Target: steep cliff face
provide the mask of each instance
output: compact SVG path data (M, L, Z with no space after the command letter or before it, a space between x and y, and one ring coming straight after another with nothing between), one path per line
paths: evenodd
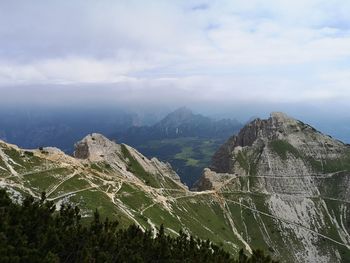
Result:
M272 113L270 118L266 120L257 119L244 127L237 136L232 137L214 154L211 170L207 171L196 185L199 190L206 190L215 189L225 196L227 202L232 204L231 210L235 224L243 234L244 239L256 245L268 248L287 262L344 262L349 259L350 237L350 208L349 204L350 194L349 188L350 172L350 147L321 133L309 126L282 113ZM225 180L221 175L225 173Z

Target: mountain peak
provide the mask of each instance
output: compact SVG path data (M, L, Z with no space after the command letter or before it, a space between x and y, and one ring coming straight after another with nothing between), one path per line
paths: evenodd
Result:
M331 244L319 246L325 236L333 238L333 231L339 231L334 237L349 248L349 239L339 239L342 233L349 237L350 230L349 226L338 227L339 223L334 218L341 218L344 203L349 202L350 158L350 147L318 131L309 125L305 124L282 113L272 113L269 119L256 119L245 126L238 135L230 138L214 155L210 169L206 169L200 179L195 185L200 191L220 191L229 197L229 206L235 204L238 216L242 217L242 233L250 230L246 223L254 217L258 218L257 211L265 216L279 220L283 223L276 227L280 233L290 233L290 237L281 240L293 240L292 236L296 237L303 245L297 247L293 245L289 246L284 256L294 250L292 259L283 262L344 262L343 258L337 257L324 258L324 252ZM249 218L244 216L246 209L253 211ZM262 217L256 220L258 226L264 224ZM266 235L266 240L271 240L272 235ZM263 226L261 233L267 233ZM293 224L288 226L284 222L289 222ZM318 234L310 235L311 231ZM274 248L279 246L277 242Z
M282 139L289 136L291 134L303 131L311 130L316 133L316 130L310 126L303 123L293 118L282 112L272 112L269 119L256 119L244 126L237 136L235 146L250 146L258 139L262 139L264 138L269 140L278 139Z
M312 127L281 112L272 112L269 119L256 119L243 127L237 135L232 137L222 146L218 150L213 157L212 168L218 172L228 172L232 166L231 157L233 152L238 151L243 148L254 147L257 149L263 149L275 142L279 143L278 147L284 149L283 147L290 149L296 149L304 156L315 158L318 161L324 159L335 159L346 150L346 146L341 142L335 140L328 136L323 134Z
M188 108L186 107L181 107L170 113L162 120L162 122L171 124L175 124L177 125L185 121L192 119L194 115L192 111Z
M185 106L184 106L182 107L181 107L173 111L173 114L182 114L191 115L193 114L192 110Z
M171 133L172 129L175 134L181 133L184 127L182 126L196 126L200 124L201 123L207 123L211 122L211 119L207 117L203 116L199 114L194 114L189 108L185 107L182 107L170 113L163 119L158 123L154 126L163 130L168 134Z
M299 124L300 122L293 118L282 112L272 112L270 115L270 119L271 119L273 124L277 126L286 126L284 127L290 126L294 126Z
M113 152L120 152L120 146L118 145L101 134L97 133L92 133L83 138L83 139L75 144L74 157L80 159L88 159L92 161L98 161L103 159L107 155Z
M292 119L294 119L290 117L286 114L282 112L272 112L270 115L270 117L277 120L284 121L288 120Z

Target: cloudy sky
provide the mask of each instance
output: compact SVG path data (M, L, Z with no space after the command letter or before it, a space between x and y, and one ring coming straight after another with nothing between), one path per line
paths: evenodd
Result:
M13 102L20 100L54 100L59 103L76 96L83 100L144 102L153 103L157 102L181 104L210 103L219 105L244 103L249 104L263 104L314 105L331 107L348 113L350 96L350 0L224 0L212 1L174 0L144 1L123 0L79 1L10 0L0 2L0 102Z

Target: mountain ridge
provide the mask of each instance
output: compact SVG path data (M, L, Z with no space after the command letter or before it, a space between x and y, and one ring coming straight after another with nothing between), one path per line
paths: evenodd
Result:
M90 218L95 208L99 209L102 215L117 218L123 226L134 222L143 229L152 229L156 232L159 225L164 222L166 233L173 234L181 228L203 239L209 238L217 244L221 243L226 250L235 253L242 247L249 253L254 248L264 249L283 262L346 262L350 257L350 237L349 233L350 203L350 176L348 164L348 146L316 131L312 127L294 119L280 114L274 114L267 120L255 120L245 126L237 136L233 136L221 147L213 158L213 165L204 171L203 176L197 185L197 191L190 191L176 179L176 174L170 166L155 159L149 159L128 145L115 143L98 134L90 134L76 144L76 158L66 155L57 149L45 148L34 150L22 150L0 141L0 185L7 188L15 198L28 193L39 197L42 190L46 191L49 199L55 201L57 205L66 202L80 205L85 216Z
M263 242L270 243L275 230L288 234L279 238L281 242L291 249L289 262L341 262L346 261L341 254L348 254L350 236L349 211L350 189L349 185L350 175L350 150L349 146L317 131L312 127L281 113L273 113L267 120L256 119L244 127L237 135L232 137L214 154L211 167L205 170L202 177L195 185L196 190L207 190L218 189L225 194L247 196L232 201L261 215L259 224L263 226L259 234L254 236L257 240L259 235ZM321 246L323 239L331 240L340 246L344 246L346 250ZM276 229L272 231L267 230L270 222L266 217L277 219L283 224L276 224ZM328 237L332 232L333 238Z
M219 201L213 196L211 191L196 193L190 192L186 186L181 183L169 164L163 163L154 158L150 160L128 145L122 144L118 145L99 134L90 134L76 144L78 152L82 144L88 143L88 148L94 149L87 154L78 155L81 159L74 158L53 147L45 147L33 150L23 150L0 141L0 186L6 188L14 199L20 202L24 196L30 195L39 199L42 191L46 192L47 200L55 202L58 209L61 203L79 204L84 217L91 218L96 208L100 211L101 216L107 216L118 220L123 227L134 223L142 229L152 229L154 234L163 222L166 233L173 235L182 229L204 239L209 238L217 244L224 241L223 245L227 251L238 252L239 247L232 244L241 244L229 229L225 228L230 227L221 210ZM225 236L224 240L220 236Z
M241 125L237 120L229 119L225 119L215 120L200 114L193 113L193 111L186 107L181 107L166 115L163 119L150 126L138 126L130 127L125 133L117 135L110 136L126 143L136 144L148 140L182 137L201 137L212 138L224 134L224 136L231 134Z

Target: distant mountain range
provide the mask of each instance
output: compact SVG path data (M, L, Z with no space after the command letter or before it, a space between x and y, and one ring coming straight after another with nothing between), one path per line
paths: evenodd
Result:
M131 127L125 133L120 136L119 140L134 145L142 144L146 141L190 137L194 137L206 139L226 139L231 135L242 127L242 124L236 120L230 119L225 119L215 120L200 114L195 114L189 109L185 107L182 107L169 114L159 122L151 126Z
M128 144L142 151L149 158L154 156L163 161L169 162L180 176L182 181L191 186L201 175L203 168L209 166L211 157L220 145L233 134L239 131L242 126L237 120L227 119L215 120L200 114L194 114L189 108L182 107L169 114L160 121L151 126L131 127L125 132L109 136L119 142Z

